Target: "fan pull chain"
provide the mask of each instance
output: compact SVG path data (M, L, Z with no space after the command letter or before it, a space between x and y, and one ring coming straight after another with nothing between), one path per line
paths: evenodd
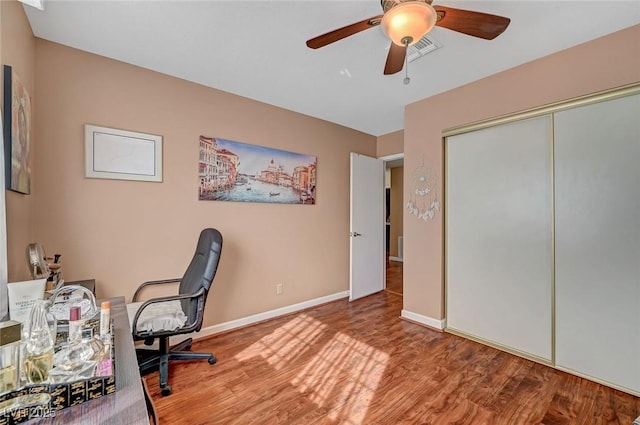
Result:
M408 85L411 81L408 75L408 48L409 40L404 39L406 40L403 40L405 45L405 77L403 81L404 85Z

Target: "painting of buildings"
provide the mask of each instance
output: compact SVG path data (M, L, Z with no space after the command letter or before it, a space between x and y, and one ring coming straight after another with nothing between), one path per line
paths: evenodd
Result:
M314 205L316 200L316 181L317 161L316 157L302 154L200 135L199 143L199 200L280 203Z

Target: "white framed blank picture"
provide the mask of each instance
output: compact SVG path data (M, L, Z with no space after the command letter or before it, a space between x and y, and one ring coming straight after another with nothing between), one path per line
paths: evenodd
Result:
M89 178L96 178L162 182L162 136L96 126L86 124L85 129L85 157L86 167L85 176Z

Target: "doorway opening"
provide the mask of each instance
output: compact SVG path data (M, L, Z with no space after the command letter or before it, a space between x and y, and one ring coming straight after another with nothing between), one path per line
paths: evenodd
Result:
M385 248L386 252L385 283L385 291L399 295L403 295L403 212L404 204L403 195L404 153L381 157L384 162L385 170L385 221L383 224L385 228Z

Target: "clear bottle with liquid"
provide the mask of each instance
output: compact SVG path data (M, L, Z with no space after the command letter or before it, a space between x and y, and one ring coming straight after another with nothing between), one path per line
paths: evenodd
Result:
M0 393L13 390L19 386L19 359L21 336L21 323L16 321L7 321L5 322L0 322Z
M25 343L24 360L23 358L24 376L29 384L38 384L48 382L49 373L53 365L54 343L47 318L48 302L44 301L38 301L31 309L29 320L29 329Z

